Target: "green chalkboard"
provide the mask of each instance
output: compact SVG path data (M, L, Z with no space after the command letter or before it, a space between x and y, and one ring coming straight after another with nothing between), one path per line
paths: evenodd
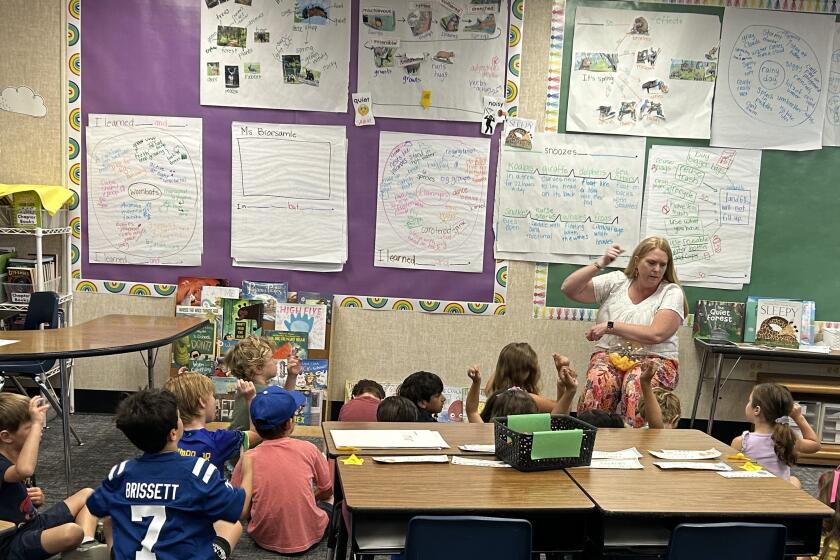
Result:
M840 226L840 194L840 148L825 148L809 152L764 151L762 156L751 282L740 291L686 287L685 291L692 313L698 298L742 302L750 295L812 300L816 301L816 317L820 320L840 320ZM714 14L723 17L723 8L663 4L569 0L567 4L563 60L563 88L561 94L560 129L565 127L569 75L573 49L574 17L577 6L584 6ZM560 286L565 277L576 269L575 265L553 264L549 267L545 305L560 307L592 307L571 301L561 293ZM708 146L708 141L700 141L647 138L647 149L653 145Z

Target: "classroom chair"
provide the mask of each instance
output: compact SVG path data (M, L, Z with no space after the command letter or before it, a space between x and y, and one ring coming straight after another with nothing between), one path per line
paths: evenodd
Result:
M4 382L6 378L10 378L22 395L27 394L18 377L25 377L31 379L39 388L41 393L50 403L60 417L62 413L61 405L48 377L59 372L59 366L56 358L48 360L33 360L0 362L0 377ZM60 319L58 295L54 292L32 292L24 321L24 330L39 330L43 324L46 329L60 328ZM83 443L71 425L70 430L79 445Z
M443 550L447 558L457 558L461 560L530 560L532 548L532 528L530 522L519 519L508 519L474 516L415 516L409 522L404 554L402 556L404 560L439 560Z
M747 558L758 560L783 560L786 540L786 527L779 524L733 523L715 523L711 524L681 524L674 529L671 535L666 560L707 560L711 558L718 560L743 560Z

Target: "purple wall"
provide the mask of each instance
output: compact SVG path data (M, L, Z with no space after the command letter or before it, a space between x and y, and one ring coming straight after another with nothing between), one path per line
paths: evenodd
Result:
M83 277L108 280L172 283L181 275L221 277L238 286L242 279L288 281L290 289L350 294L486 302L492 300L494 269L492 243L492 219L498 134L493 139L486 217L484 273L416 271L373 267L377 193L378 144L379 130L479 137L479 124L379 118L375 127L355 127L348 97L348 112L343 114L203 106L199 104L199 45L201 0L135 0L116 3L108 0L84 0L82 13L83 127L88 124L88 113L159 115L203 118L204 250L202 267L177 267L92 264L88 263L86 166L82 167L82 208L84 247ZM232 267L230 255L231 121L238 121L346 126L349 148L347 161L348 199L349 257L342 273L312 273ZM356 89L357 0L352 0L350 92ZM86 157L83 134L83 162Z

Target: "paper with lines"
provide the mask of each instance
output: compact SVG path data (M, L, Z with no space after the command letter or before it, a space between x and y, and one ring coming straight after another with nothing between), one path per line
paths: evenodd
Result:
M504 145L500 157L495 218L496 235L495 258L552 262L572 262L582 256L600 256L608 246L616 243L631 250L639 241L645 146L645 138L555 134L535 134L529 150ZM621 267L628 260L625 255L616 262Z

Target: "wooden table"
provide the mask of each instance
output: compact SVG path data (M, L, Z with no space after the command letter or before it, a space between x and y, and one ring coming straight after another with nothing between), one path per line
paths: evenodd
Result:
M330 431L333 430L437 430L450 447L440 450L418 449L365 449L360 452L369 455L427 455L431 454L466 455L475 455L474 453L461 451L458 446L464 444L494 444L494 424L442 423L381 422L323 422L322 427L327 447L328 455L332 457L351 454L349 451L336 449Z
M658 460L649 454L647 450L672 449L719 449L723 454L721 459L733 465L741 464L724 460L737 451L698 430L662 430L598 429L595 450L615 451L635 446L644 456L640 460L645 470L610 470L579 468L568 469L568 474L593 501L601 514L601 536L594 535L593 542L603 542L606 549L665 548L671 531L678 523L740 521L783 523L788 527L788 554L808 555L818 553L822 519L831 515L832 510L803 491L778 478L744 479L726 479L711 471L662 470L652 464Z
M80 324L58 329L5 331L0 335L1 339L17 341L0 347L0 361L57 359L60 367L62 414L62 428L64 440L65 471L68 496L70 492L71 464L69 433L68 378L65 360L73 358L102 356L146 350L149 388L154 386L155 349L168 344L204 326L208 321L197 317L178 317L119 315L115 314L100 317Z

